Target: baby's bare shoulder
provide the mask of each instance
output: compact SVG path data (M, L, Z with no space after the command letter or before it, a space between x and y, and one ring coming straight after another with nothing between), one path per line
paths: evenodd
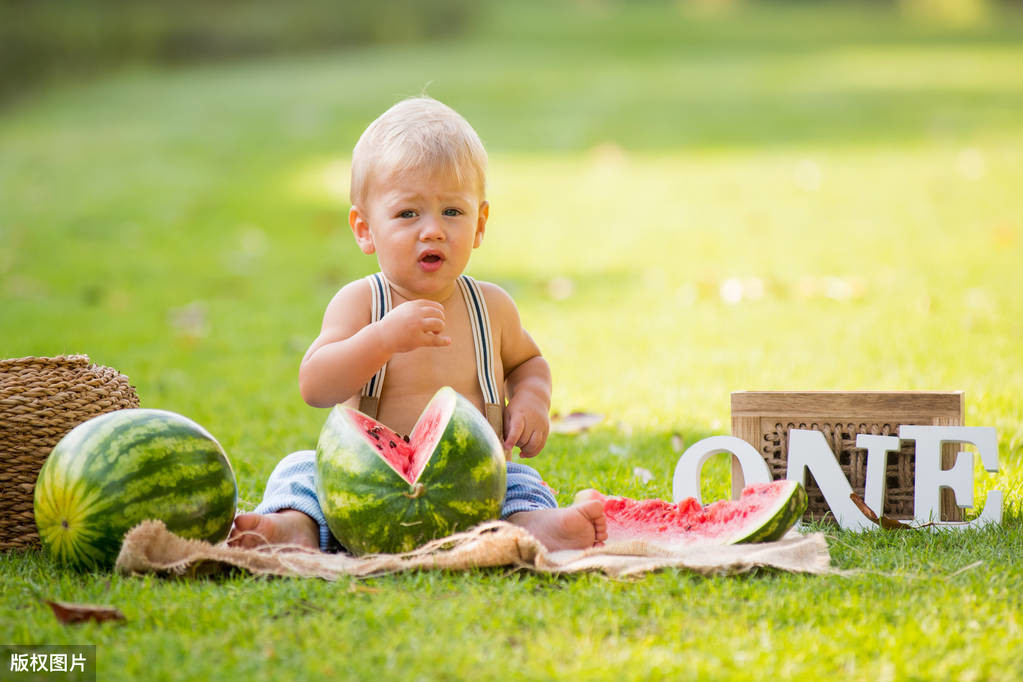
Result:
M371 316L372 290L369 282L365 277L348 283L336 292L327 306L324 315L324 327L339 327L348 328L353 325L364 326L370 322Z
M514 300L506 290L493 283L480 281L479 285L487 304L491 323L494 328L495 333L503 338L508 333L521 334L522 325L518 309Z
M480 282L480 286L488 306L492 328L496 337L500 339L500 354L506 372L518 367L522 362L540 354L539 348L523 326L516 304L510 294L499 286L491 283Z
M366 278L361 278L347 283L336 292L328 305L328 308L339 304L350 305L362 302L369 306L372 297L371 284Z
M517 307L512 297L505 289L494 283L478 280L479 285L492 316L497 315L517 314Z

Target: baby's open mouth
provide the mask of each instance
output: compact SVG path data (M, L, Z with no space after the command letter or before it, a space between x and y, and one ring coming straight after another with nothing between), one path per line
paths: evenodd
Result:
M443 266L444 262L444 258L442 254L437 252L430 251L421 254L418 260L419 267L425 272L435 272L440 270Z

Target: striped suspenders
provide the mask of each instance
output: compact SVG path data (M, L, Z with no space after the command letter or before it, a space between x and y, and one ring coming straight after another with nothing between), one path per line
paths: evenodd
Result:
M494 362L490 320L487 307L478 283L468 275L463 275L457 280L465 301L472 327L478 377L485 404L484 415L502 441L504 437L503 428L503 408L500 402L498 388L493 369Z
M472 328L478 378L485 404L484 414L499 437L503 440L503 408L500 403L500 396L494 370L494 354L488 310L478 283L468 275L462 275L457 281L467 308ZM377 322L391 310L390 288L382 273L377 273L368 277L372 291L372 321ZM371 417L376 417L387 366L385 363L362 389L359 410Z
M382 273L378 273L367 277L371 286L372 297L371 312L372 322L376 322L383 318L392 307L391 300L390 288ZM361 393L359 410L372 418L376 418L378 412L379 398L381 394L387 367L386 362L362 389Z

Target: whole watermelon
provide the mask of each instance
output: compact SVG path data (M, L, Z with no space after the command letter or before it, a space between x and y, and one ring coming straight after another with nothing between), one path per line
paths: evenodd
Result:
M188 418L172 412L150 409L126 409L101 415L80 424L59 441L41 469L35 490L34 514L44 548L62 564L82 569L107 569L114 565L125 533L144 519L162 520L169 530L183 537L216 543L227 538L236 511L237 488L234 474L222 447L206 430Z
M343 405L333 408L319 436L316 455L318 497L331 532L348 551L358 554L407 552L431 540L498 518L505 494L506 468L502 446L492 427L475 406L448 386L439 390L427 405L407 440L370 417Z

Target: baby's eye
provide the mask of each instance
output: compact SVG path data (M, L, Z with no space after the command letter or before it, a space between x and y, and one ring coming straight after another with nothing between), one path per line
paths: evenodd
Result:
M416 211L409 209L402 211L398 213L398 218L408 219L416 217L417 214Z
M443 211L443 215L448 216L453 216L462 215L462 210L455 208L448 208Z

